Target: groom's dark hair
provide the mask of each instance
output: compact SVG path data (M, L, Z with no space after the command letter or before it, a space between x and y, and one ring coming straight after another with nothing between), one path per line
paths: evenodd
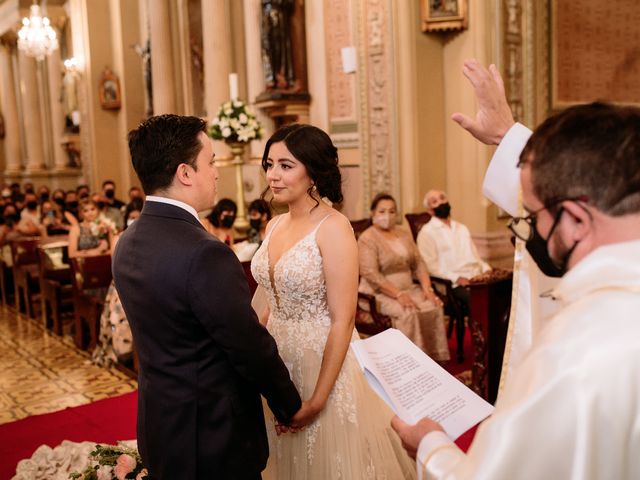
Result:
M178 166L184 162L197 170L195 159L202 149L202 144L199 138L199 132L206 132L207 127L205 121L197 117L167 114L151 117L129 132L128 141L133 166L139 178L145 194L149 195L166 189L171 185Z

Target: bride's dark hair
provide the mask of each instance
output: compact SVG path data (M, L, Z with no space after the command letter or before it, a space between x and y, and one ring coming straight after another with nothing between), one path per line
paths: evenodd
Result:
M278 129L269 139L266 144L262 159L262 168L266 173L269 153L272 144L282 141L293 156L305 166L308 175L312 180L320 196L328 198L332 203L340 203L343 199L341 188L342 179L340 170L338 166L338 153L329 136L322 130L314 126L303 124L289 124ZM263 193L263 197L269 189L268 187ZM307 191L311 195L312 187Z

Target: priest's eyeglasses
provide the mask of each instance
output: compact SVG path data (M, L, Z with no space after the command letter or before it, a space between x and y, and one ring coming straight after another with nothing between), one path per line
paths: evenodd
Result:
M585 203L589 200L587 197L583 195L575 197L569 197L553 199L546 204L546 205L524 217L513 217L507 226L514 235L521 240L528 241L532 239L534 235L534 231L536 227L537 215L544 210L553 208L558 204L565 201L577 201ZM555 226L563 212L561 207L556 213L553 224Z

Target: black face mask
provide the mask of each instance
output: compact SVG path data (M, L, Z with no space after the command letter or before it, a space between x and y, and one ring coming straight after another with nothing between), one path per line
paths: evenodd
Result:
M533 237L526 242L526 248L532 258L540 270L547 276L557 278L562 277L568 270L567 266L571 255L579 242L575 242L573 246L568 250L558 262L554 261L550 256L548 250L548 242L552 235L562 215L564 209L560 209L555 218L547 239L542 238L538 232L535 222L531 225L533 232Z
M251 218L249 221L251 228L253 228L255 230L260 230L261 224L262 226L262 222L261 218Z
M235 216L223 216L220 221L222 226L225 228L230 228L232 227L235 220Z
M115 198L115 191L112 189L107 189L109 190L105 190L104 194L108 199L112 199Z
M28 210L33 210L37 209L38 203L37 201L31 201L26 203L26 206Z
M437 218L444 219L448 218L450 215L451 207L449 203L443 203L434 208L434 213Z
M66 208L69 210L77 210L78 206L78 202L76 201L66 202Z
M105 202L101 201L97 201L99 202L96 202L96 204L99 210L102 210L105 206Z
M63 197L56 197L53 199L56 204L60 206L64 206L65 202Z
M48 192L44 192L40 194L40 198L41 202L44 202L49 200L49 194Z

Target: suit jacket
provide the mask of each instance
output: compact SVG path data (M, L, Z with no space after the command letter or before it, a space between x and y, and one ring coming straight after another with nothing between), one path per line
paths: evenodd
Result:
M279 355L274 340L259 322L250 304L250 295L243 269L230 248L206 232L195 217L181 207L150 201L145 203L141 216L123 234L114 253L113 272L115 284L131 327L139 361L138 444L143 461L153 479L257 478L266 465L268 447L260 393L264 395L276 417L285 422L300 408L301 400Z

